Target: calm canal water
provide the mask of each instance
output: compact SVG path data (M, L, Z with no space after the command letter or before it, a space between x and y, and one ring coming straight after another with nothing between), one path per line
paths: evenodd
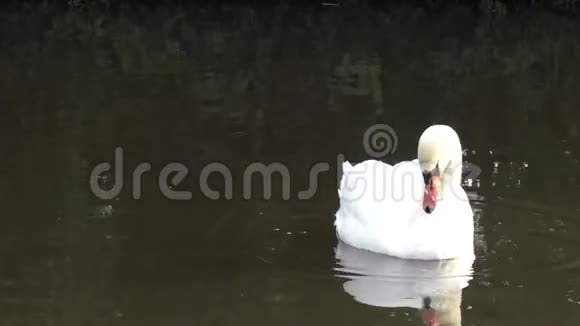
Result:
M421 306L426 290L439 289L431 299L437 307L442 325L578 325L580 318L580 160L578 75L580 48L576 23L557 16L543 15L514 19L506 17L474 17L462 7L434 17L418 9L382 9L327 6L307 9L280 6L257 10L235 6L205 9L200 7L123 11L108 16L84 8L67 11L55 8L2 9L0 16L2 39L0 46L0 208L0 318L2 325L354 325L423 325ZM471 275L447 278L445 262L406 262L361 252L338 243L332 225L337 207L337 161L341 155L354 162L369 158L361 142L364 130L377 123L387 123L397 132L398 150L382 160L389 162L415 158L417 137L430 123L450 123L463 140L465 160L482 168L479 177L465 183L476 218L476 255ZM99 162L114 162L115 147L124 148L123 188L113 200L95 198L89 187L89 173ZM252 197L243 197L243 172L252 162L282 163L290 170L290 200L282 199L281 179L274 177L272 199L264 199L260 178L253 179ZM192 191L191 200L168 200L159 189L158 178L163 165L177 161L189 167L188 177L173 189ZM199 187L202 167L214 162L224 163L233 175L232 199L225 200L220 176L209 177L209 186L220 191L221 199L206 199ZM315 196L300 201L297 194L308 186L311 166L326 161L330 170L320 176ZM133 199L132 172L142 161L151 163L151 171L144 174L141 199ZM111 172L98 181L111 187L116 179Z

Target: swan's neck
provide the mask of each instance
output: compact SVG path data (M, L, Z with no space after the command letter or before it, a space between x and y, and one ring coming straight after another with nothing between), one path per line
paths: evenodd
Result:
M456 192L461 187L462 171L461 163L460 165L454 167L450 167L443 172L441 179L442 193Z
M462 170L461 164L458 165L458 166L452 169L448 169L448 170L444 172L447 180L446 182L456 185L460 185L461 184Z

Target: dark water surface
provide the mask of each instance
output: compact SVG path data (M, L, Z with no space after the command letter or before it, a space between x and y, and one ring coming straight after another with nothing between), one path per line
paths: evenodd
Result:
M541 12L528 17L476 16L461 7L435 17L415 8L382 10L328 6L307 9L282 6L259 10L231 6L211 9L193 8L123 11L104 16L85 8L69 11L41 7L1 11L0 86L0 182L0 325L422 325L422 312L412 307L381 307L352 296L345 285L351 275L366 273L346 265L334 255L337 242L332 224L338 204L336 190L337 154L355 162L368 158L360 141L365 130L376 123L387 123L398 132L397 152L383 159L388 162L415 158L418 134L431 123L451 124L461 136L466 160L481 167L481 175L466 184L476 218L476 257L468 287L442 294L453 325L578 325L580 321L580 160L579 129L580 41L576 22ZM280 179L275 177L272 198L263 200L259 177L255 179L252 199L243 198L243 171L251 162L284 163L291 173L291 200L283 200ZM89 175L96 163L113 161L115 146L124 148L124 188L113 200L98 199L90 192ZM233 199L208 200L199 189L199 175L206 163L220 162L233 171ZM193 192L191 200L177 201L164 198L157 184L161 168L172 161L187 165L190 175L176 188ZM406 272L383 275L364 275L377 296L400 288L414 276ZM325 161L332 167L319 180L315 197L299 201L297 193L308 186L310 166ZM151 162L152 170L144 175L142 199L133 199L132 172L140 162ZM400 299L415 302L422 299L401 291ZM99 180L110 187L116 178L110 173ZM224 190L219 177L212 176L210 186Z

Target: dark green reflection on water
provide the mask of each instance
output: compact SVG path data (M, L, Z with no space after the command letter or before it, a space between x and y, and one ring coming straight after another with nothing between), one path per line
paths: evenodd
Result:
M580 320L579 258L580 210L576 200L580 194L578 83L580 74L577 23L547 13L520 19L474 17L465 9L452 10L436 19L416 9L381 10L345 8L299 9L286 6L257 10L234 6L211 10L196 7L124 12L110 16L88 11L62 11L46 8L0 12L2 40L0 54L0 150L0 201L3 213L0 222L0 320L7 325L108 325L337 324L422 324L420 313L412 308L377 308L358 303L342 288L345 280L336 276L335 238L332 222L337 207L335 166L338 152L354 161L366 158L360 142L364 129L377 122L390 124L399 134L398 150L388 161L413 158L419 132L433 122L453 124L462 137L467 160L482 167L481 177L467 184L477 218L477 251L473 279L460 296L463 325L576 325ZM319 191L311 201L283 200L275 189L272 200L242 198L240 180L244 168L253 161L285 163L291 172L292 196L307 187L310 167L317 162L328 162L333 168L319 179ZM87 181L91 168L101 161L112 161L116 145L125 148L125 187L116 201L101 201L91 195ZM234 171L234 195L231 201L204 199L198 188L198 175L205 164L218 160ZM155 184L162 165L180 161L190 168L191 176L180 186L193 192L193 200L179 203L163 198ZM130 173L140 162L152 162L152 171L144 176L143 197L140 201L131 200Z

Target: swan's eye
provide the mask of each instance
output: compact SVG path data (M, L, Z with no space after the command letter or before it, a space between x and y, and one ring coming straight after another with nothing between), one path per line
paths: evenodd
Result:
M425 185L426 185L430 184L432 176L432 173L430 172L426 172L428 173L423 173L423 176Z
M431 173L431 174L435 176L439 176L440 175L439 164L438 162L435 167Z

